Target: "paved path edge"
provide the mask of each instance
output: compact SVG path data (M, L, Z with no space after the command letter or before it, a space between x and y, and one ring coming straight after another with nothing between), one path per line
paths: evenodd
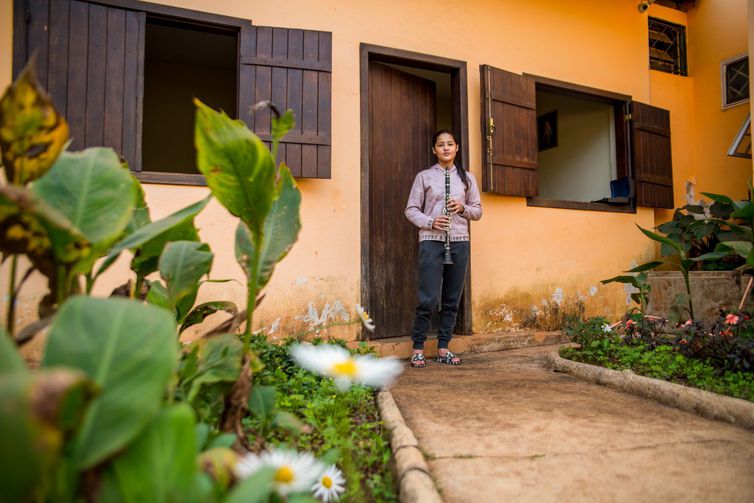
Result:
M561 358L557 352L547 354L547 363L552 370L570 374L583 380L615 388L619 390L655 400L661 403L713 419L725 421L744 428L754 430L754 403L741 399L722 395L662 380L638 375L629 370L620 371Z
M421 451L417 440L411 429L407 426L390 390L381 390L376 397L381 417L385 427L389 430L391 447L395 461L399 490L399 498L402 503L439 503L443 502L427 464Z

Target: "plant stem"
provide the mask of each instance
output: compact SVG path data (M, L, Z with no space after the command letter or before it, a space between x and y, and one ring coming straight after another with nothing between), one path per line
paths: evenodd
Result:
M134 288L131 293L131 298L134 299L139 298L144 279L142 275L137 273L137 276Z
M11 258L11 265L9 283L9 302L8 306L6 324L8 334L11 338L14 335L15 321L16 285L17 255L13 255Z
M65 266L58 264L56 270L56 302L59 307L64 301L66 295L67 277Z
M94 282L94 278L91 271L90 271L85 275L86 283L86 294L91 296L91 292L93 288Z
M691 294L689 275L689 271L686 269L682 269L682 273L684 278L685 283L688 297L689 311L690 316L693 321L695 319Z

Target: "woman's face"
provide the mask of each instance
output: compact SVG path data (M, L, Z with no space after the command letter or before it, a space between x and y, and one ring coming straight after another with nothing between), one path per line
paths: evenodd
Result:
M433 147L433 152L441 163L451 163L455 158L458 151L458 145L453 138L453 136L447 133L439 135Z

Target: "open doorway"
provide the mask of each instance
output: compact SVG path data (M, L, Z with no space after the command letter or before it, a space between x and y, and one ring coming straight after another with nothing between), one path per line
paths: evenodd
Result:
M377 328L372 338L396 337L409 335L413 321L416 298L418 241L416 228L404 217L405 204L412 182L418 172L435 163L430 144L433 133L440 128L453 129L462 143L457 162L468 160L468 135L466 95L466 62L363 44L361 51L362 160L362 301L376 322ZM454 333L471 333L469 272Z

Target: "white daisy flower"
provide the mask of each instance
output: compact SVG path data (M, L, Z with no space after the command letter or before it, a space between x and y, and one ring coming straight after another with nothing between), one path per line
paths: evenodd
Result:
M612 332L612 328L610 324L606 323L604 323L601 328L604 333L608 333Z
M390 357L381 359L370 355L352 355L347 349L335 345L325 344L316 346L309 344L299 344L291 347L291 355L298 365L310 371L323 376L333 378L337 387L342 391L346 390L355 382L377 388L389 386L392 382L403 370L403 365L395 358Z
M366 311L361 305L357 304L356 309L358 315L362 323L366 329L373 332L376 327L373 321Z
M300 493L309 491L326 469L324 465L307 452L302 453L288 450L273 450L264 452L258 455L253 453L246 454L236 463L235 472L238 478L247 478L263 468L271 468L275 470L273 485L276 492L281 496L285 496L291 493Z
M345 490L345 480L340 470L334 465L330 465L324 473L319 478L312 488L312 492L315 497L326 503L333 501L337 501Z

